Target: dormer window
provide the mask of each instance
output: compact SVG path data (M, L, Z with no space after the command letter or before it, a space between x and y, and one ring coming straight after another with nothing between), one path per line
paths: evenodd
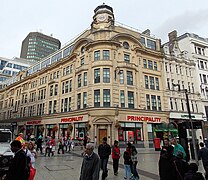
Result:
M125 41L124 43L123 41L123 45L124 49L129 49L129 43Z

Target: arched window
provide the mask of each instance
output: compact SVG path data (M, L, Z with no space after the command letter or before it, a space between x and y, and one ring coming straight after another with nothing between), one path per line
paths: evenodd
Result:
M129 49L129 43L125 41L124 43L123 41L123 46L125 49Z

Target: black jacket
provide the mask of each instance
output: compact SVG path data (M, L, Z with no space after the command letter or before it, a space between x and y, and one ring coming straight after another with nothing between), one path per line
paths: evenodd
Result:
M98 148L98 152L100 159L108 159L111 153L111 148L109 144L105 144L104 146L104 144L100 144Z
M197 172L192 172L191 170L189 171L185 174L184 180L204 180L204 178L202 174L203 173Z
M17 152L12 160L11 164L9 168L8 172L6 176L6 180L28 180L26 169L27 167L26 162L27 164L26 155L25 153L22 149Z

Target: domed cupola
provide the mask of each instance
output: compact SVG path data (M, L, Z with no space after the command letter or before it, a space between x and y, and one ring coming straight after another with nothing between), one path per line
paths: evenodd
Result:
M105 29L111 27L115 26L114 25L115 19L114 20L113 8L107 5L106 6L103 2L103 4L95 8L94 13L95 13L93 17L93 21L91 25L91 29Z

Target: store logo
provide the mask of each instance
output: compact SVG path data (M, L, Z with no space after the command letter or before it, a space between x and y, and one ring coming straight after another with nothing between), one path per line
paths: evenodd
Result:
M79 116L77 117L63 118L62 117L61 122L69 122L78 121L82 121L83 120L83 116Z
M139 121L154 122L160 122L161 120L162 119L158 117L154 117L142 116L127 116L127 120L130 121Z
M26 123L28 124L27 125L40 124L41 124L41 121L31 121Z

